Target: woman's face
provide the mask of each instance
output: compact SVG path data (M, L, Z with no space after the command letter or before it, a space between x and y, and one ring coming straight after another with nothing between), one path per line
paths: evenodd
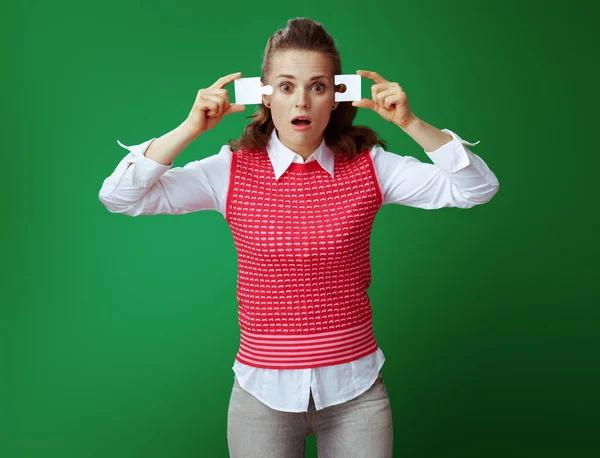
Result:
M339 105L335 100L334 76L332 73L330 60L327 55L314 51L287 50L278 52L272 58L267 84L273 87L273 94L262 96L264 104L270 103L271 115L280 141L287 147L307 159L314 152L321 142L323 133L329 121L332 110ZM290 121L298 116L308 116L312 122L302 130L299 130L305 126L295 125Z

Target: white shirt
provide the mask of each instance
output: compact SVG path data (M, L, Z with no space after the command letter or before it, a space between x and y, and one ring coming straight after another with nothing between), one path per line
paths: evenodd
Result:
M110 212L134 216L160 214L182 214L203 210L217 210L225 217L227 195L232 152L229 145L222 146L219 153L187 164L183 167L161 164L143 155L154 138L138 145L126 146L117 140L118 144L129 151L110 176L105 179L98 197ZM489 201L499 189L499 182L485 162L463 145L475 146L479 142L469 143L450 130L444 129L453 139L433 152L425 152L434 164L424 163L413 157L396 155L376 145L369 149L384 198L383 204L397 204L426 209L449 207L469 208ZM234 360L233 370L241 387L272 409L290 412L307 412L311 391L317 410L348 401L363 393L372 386L385 360L384 355L380 348L374 353L348 363L311 369L277 370L251 367ZM316 160L333 178L334 166L333 155L324 140L306 161L280 142L274 128L267 151L277 180L284 173L292 162L302 163Z

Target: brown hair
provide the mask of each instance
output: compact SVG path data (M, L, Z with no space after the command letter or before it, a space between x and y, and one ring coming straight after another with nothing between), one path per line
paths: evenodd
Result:
M321 52L330 57L332 69L334 75L342 74L341 60L333 39L321 24L308 18L295 18L288 21L286 27L275 32L268 40L263 57L261 81L266 85L270 62L273 56L277 51L288 50L304 50ZM328 124L323 134L325 141L333 153L344 155L351 161L359 152L376 144L380 144L383 148L387 149L386 142L378 137L375 131L365 126L353 126L352 122L356 115L358 108L349 103L339 103L337 108L333 110ZM236 141L228 140L232 151L242 149L266 151L274 125L271 115L271 111L261 103L254 114L248 117L254 119L246 126L242 136Z

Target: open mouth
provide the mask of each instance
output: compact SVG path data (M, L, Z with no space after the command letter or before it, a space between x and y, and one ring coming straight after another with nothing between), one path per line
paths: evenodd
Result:
M297 131L301 131L309 129L312 123L311 119L307 117L303 116L298 116L291 121L292 125L293 123L293 129Z
M292 121L293 124L299 126L307 126L311 124L311 122L307 120L296 120Z
M294 118L291 122L293 124L297 126L307 126L311 124L312 123L310 118L301 116Z

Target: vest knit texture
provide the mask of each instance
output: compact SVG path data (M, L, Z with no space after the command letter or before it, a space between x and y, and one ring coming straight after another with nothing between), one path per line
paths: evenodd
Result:
M237 299L238 303L238 319L241 333L239 350L235 358L245 365L268 369L303 369L347 363L370 354L378 349L372 328L372 312L367 290L371 282L370 251L370 235L376 214L383 202L382 192L369 151L364 149L351 161L342 156L334 155L334 178L316 160L306 163L293 163L276 181L273 166L266 151L240 150L233 153L225 218L231 229L238 259Z

